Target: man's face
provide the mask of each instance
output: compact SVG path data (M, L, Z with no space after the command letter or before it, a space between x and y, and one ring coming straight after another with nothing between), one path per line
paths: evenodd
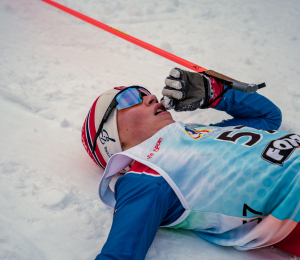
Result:
M152 136L161 129L166 126L170 124L175 122L172 117L170 113L159 103L155 95L143 96L143 102L140 104L126 109L118 110L117 117L118 132L122 147L123 151L137 145L146 140Z

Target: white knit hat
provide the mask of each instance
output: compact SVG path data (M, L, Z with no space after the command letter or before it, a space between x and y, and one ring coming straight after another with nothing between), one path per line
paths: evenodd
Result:
M126 87L117 87L113 89L108 91L107 91L97 98L94 102L86 118L82 128L82 142L87 152L96 164L103 168L105 168L110 157L114 154L122 151L118 133L117 122L117 110L115 109L113 110L108 119L104 124L101 133L97 139L94 154L92 151L93 142L101 122L103 118L105 113L111 102L116 95L118 93Z

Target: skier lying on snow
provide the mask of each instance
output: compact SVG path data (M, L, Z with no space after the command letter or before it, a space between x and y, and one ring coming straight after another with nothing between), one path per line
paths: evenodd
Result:
M234 118L208 126L196 124L184 124L173 120L171 115L165 108L173 108L177 111L193 110L204 107L226 88L218 80L205 74L189 72L174 68L166 80L166 86L163 90L162 104L144 88L136 86L115 88L102 94L94 103L85 121L82 131L82 140L85 148L92 159L100 166L106 169L100 183L99 194L102 201L108 206L114 209L113 223L107 241L97 259L144 259L159 227L180 228L192 230L202 238L219 245L232 246L239 250L245 250L263 247L280 242L277 246L295 254L299 254L299 245L293 236L299 232L300 206L299 178L300 160L300 135L277 131L281 123L281 112L271 101L257 93L252 94L231 90L209 106L226 112ZM111 178L127 167L127 173L116 181L114 192L109 189Z

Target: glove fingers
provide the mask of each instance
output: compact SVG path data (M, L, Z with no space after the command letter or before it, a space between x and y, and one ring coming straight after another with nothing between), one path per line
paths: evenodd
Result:
M169 75L174 78L179 79L181 79L183 74L182 73L181 69L177 68L173 68L170 72Z
M213 94L210 91L211 86L209 82L209 79L205 78L203 74L187 71L185 71L178 68L173 68L170 72L168 77L165 80L165 85L166 85L163 89L162 93L164 97L161 103L168 109L174 108L176 112L177 111L192 111L198 108L202 108L209 100Z
M165 85L171 88L180 90L180 89L184 88L184 82L177 79L173 79L169 77L168 76L165 80Z
M183 92L172 89L168 89L166 86L162 91L162 95L165 96L170 97L168 98L173 98L178 100L182 100L184 98L184 94Z
M175 109L173 108L175 107L174 100L166 96L164 96L161 100L160 102L166 109L167 110Z
M198 100L197 101L190 103L184 102L184 101L177 104L176 105L174 109L176 109L174 110L178 112L187 111L193 111L199 108L199 107L202 102Z

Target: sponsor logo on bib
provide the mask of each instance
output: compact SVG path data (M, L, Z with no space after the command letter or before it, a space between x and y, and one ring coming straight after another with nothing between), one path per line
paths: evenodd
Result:
M151 159L154 155L154 153L153 152L155 152L155 153L159 151L160 150L160 146L163 139L163 138L160 137L157 142L153 150L154 151L149 154L148 156L147 154L147 159Z
M269 143L264 150L261 156L262 158L263 159L273 164L283 166L283 164L290 156L294 151L296 148L300 148L300 136L295 134L289 134L287 135L277 139L270 142Z
M194 139L198 139L205 136L212 131L205 129L188 129L186 126L185 128L185 132Z

